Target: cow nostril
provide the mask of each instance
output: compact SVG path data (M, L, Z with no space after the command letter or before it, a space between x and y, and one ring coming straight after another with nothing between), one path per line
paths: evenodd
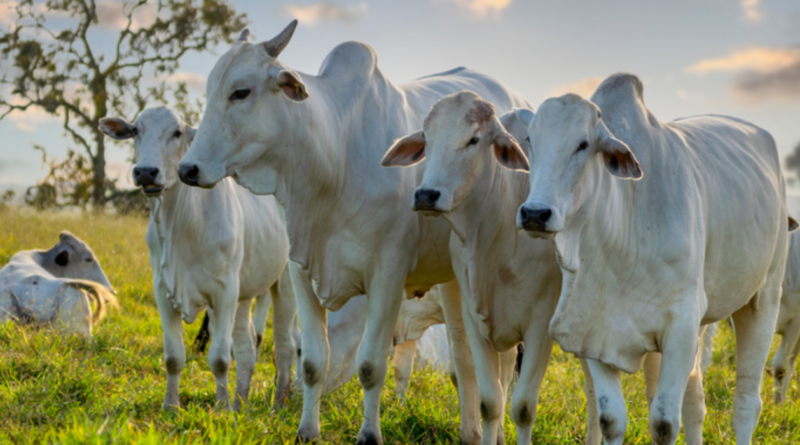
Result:
M159 173L159 169L157 168L152 168L148 173L151 178L155 178L158 174Z
M539 216L538 218L540 223L545 224L550 218L552 214L551 210L550 209L546 209L546 210L540 212Z
M199 168L193 164L191 165L184 165L180 166L179 171L180 180L189 185L198 185Z
M428 194L428 199L433 202L437 201L439 198L441 194L439 191L434 191L429 191Z
M137 178L141 176L141 170L137 167L133 169L133 175L136 179Z
M528 213L525 207L521 207L520 210L520 217L522 221L522 222L526 222L528 219Z

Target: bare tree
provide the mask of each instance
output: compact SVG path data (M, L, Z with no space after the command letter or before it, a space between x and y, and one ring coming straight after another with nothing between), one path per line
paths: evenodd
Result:
M8 30L0 31L0 48L6 64L12 64L0 80L0 119L17 110L22 111L37 107L62 119L65 132L89 159L92 167L91 195L95 208L102 208L106 199L105 150L104 135L97 129L99 121L111 111L132 121L151 99L163 100L166 89L164 78L178 68L180 59L189 51L205 51L223 41L231 42L231 36L246 25L246 14L239 14L224 0L136 0L125 3L106 0L50 0L43 3L23 0L16 7L17 22ZM111 43L86 36L92 29L102 26L109 27L109 21L121 28ZM151 18L146 22L136 18L149 9ZM106 54L100 50L100 46L113 49Z

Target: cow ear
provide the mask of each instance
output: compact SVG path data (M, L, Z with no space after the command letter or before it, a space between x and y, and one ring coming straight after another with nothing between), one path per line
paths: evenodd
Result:
M496 133L492 144L495 156L500 164L504 167L511 170L529 171L529 163L527 158L515 138L506 132L501 130Z
M799 228L800 226L796 220L793 217L789 216L788 219L788 230L789 232L793 232Z
M277 82L278 86L289 99L297 102L301 102L309 98L305 85L300 81L296 75L288 71L282 71L277 77Z
M120 118L102 118L99 122L99 130L108 136L116 140L125 140L131 138L136 135L137 131L135 126Z
M386 167L407 167L415 165L425 159L425 137L422 130L412 134L396 140L393 145L389 148L381 161L381 166Z
M614 176L622 179L633 180L639 180L644 176L639 163L635 156L628 146L623 142L614 137L602 121L601 119L599 122L600 137L598 139L598 149L602 155L604 164L607 170Z
M67 265L69 261L69 255L68 251L64 250L63 250L56 255L55 259L55 263L59 266L63 267L67 266Z

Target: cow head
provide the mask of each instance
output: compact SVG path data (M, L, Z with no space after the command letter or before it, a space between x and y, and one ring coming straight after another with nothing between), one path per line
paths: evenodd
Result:
M42 267L53 275L60 278L82 279L97 282L114 291L91 248L83 241L68 231L62 231L59 237L59 241L55 246L45 253Z
M177 170L179 161L194 138L195 129L185 124L180 116L165 106L144 110L133 125L121 118L101 118L99 127L102 132L116 140L134 139L135 164L133 170L134 184L141 187L146 195L152 197L158 196L178 181Z
M289 42L297 24L296 19L275 38L267 42L252 44L247 41L249 33L246 29L230 50L219 59L210 74L207 83L207 100L206 109L198 130L198 137L180 164L179 173L181 180L188 185L204 187L212 186L226 176L233 175L239 180L255 161L274 149L291 143L290 129L295 127L292 116L298 103L308 98L306 87L298 74L276 59ZM242 184L257 193L270 193L250 184Z
M529 126L530 154L531 163L530 176L531 191L525 203L520 207L517 217L517 226L533 237L549 238L564 229L567 221L583 204L587 196L594 188L598 178L604 171L620 179L635 180L641 179L643 174L637 159L626 144L614 137L603 121L600 110L595 104L576 95L569 94L558 98L553 98L545 101Z
M387 152L381 162L384 167L407 167L428 159L422 182L414 194L412 209L434 216L453 211L462 199L470 193L479 177L491 166L495 158L510 169L528 170L528 162L526 156L514 137L509 134L495 114L493 106L471 91L463 91L443 98L434 105L425 121L423 130L397 140Z

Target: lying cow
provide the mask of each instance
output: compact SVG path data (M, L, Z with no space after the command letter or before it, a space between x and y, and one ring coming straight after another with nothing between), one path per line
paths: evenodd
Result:
M192 323L200 311L209 307L211 342L208 357L210 368L216 379L216 399L219 407L229 407L228 378L232 352L237 361L235 411L247 402L250 383L258 356L258 339L250 316L252 299L270 293L274 307L274 333L276 376L275 404L282 404L290 389L295 346L291 333L296 314L296 308L287 272L288 240L281 211L273 197L256 197L230 180L221 181L215 188L207 190L184 186L177 178L177 163L192 141L196 131L171 109L161 107L144 110L133 125L120 118L105 118L100 121L100 131L117 140L134 139L135 156L134 181L147 195L151 210L146 238L153 272L154 292L162 323L167 380L167 389L163 404L167 408L179 406L179 377L185 362L182 321Z
M468 444L478 443L481 433L475 378L461 317L459 296L448 248L450 229L446 222L426 220L406 210L423 167L382 172L379 162L387 145L420 126L431 105L444 95L470 88L493 102L500 112L529 105L523 98L499 82L483 74L462 67L396 86L380 70L374 50L361 42L346 42L334 48L324 61L318 76L296 72L278 59L296 29L296 21L268 42L250 44L247 31L216 63L207 80L207 106L195 140L179 165L180 179L191 186L210 187L229 176L255 194L274 194L286 209L291 246L291 270L302 330L304 391L303 412L297 435L302 442L320 438L319 406L329 363L329 343L326 337L326 311L341 308L350 298L367 293L369 316L358 354L357 371L363 388L364 416L357 438L358 444L381 444L380 399L394 327L404 293L410 295L444 282L443 300L459 381L461 407L461 439Z
M87 244L69 232L63 230L59 237L59 242L50 250L27 250L16 253L0 271L0 322L11 320L24 323L59 323L69 331L87 336L91 335L92 327L104 317L107 305L117 306L114 292L94 253ZM91 306L92 301L95 305L95 311Z
M775 388L774 398L776 403L780 403L785 400L794 371L797 356L800 352L800 232L793 232L790 237L790 244L785 275L782 288L782 294L776 332L782 336L780 344L772 360L772 370L774 378Z
M642 82L634 75L616 74L605 80L588 102L573 94L546 100L529 126L530 154L530 194L517 213L517 225L534 237L552 240L564 278L560 299L549 332L562 349L587 359L594 385L603 436L607 444L621 444L628 424L620 372L633 373L640 367L646 352L659 351L664 359L650 411L650 428L655 444L675 444L683 418L687 443L701 443L705 412L697 346L701 326L732 316L737 330L737 368L733 426L739 444L750 443L761 410L760 383L775 326L787 254L789 231L798 224L788 217L780 161L774 140L766 131L738 119L720 116L698 116L662 124L644 105Z
M524 341L525 353L511 405L511 416L517 427L518 443L530 443L538 402L538 395L551 354L553 343L548 333L549 322L557 304L562 278L552 245L544 240L531 239L515 230L515 210L524 199L529 186L526 173L505 169L528 170L528 161L516 138L524 141L534 112L526 109L512 111L500 117L496 116L493 105L473 92L464 91L442 98L432 107L422 130L400 139L386 152L381 165L388 167L414 165L424 160L428 164L421 182L414 195L413 209L426 215L441 216L449 222L453 230L450 243L451 255L462 293L462 302L469 314L465 323L477 371L483 420L483 444L495 444L502 432L506 388L501 377L512 372L514 362L501 359L501 350L516 356L516 345ZM599 442L599 432L589 427L587 443Z

